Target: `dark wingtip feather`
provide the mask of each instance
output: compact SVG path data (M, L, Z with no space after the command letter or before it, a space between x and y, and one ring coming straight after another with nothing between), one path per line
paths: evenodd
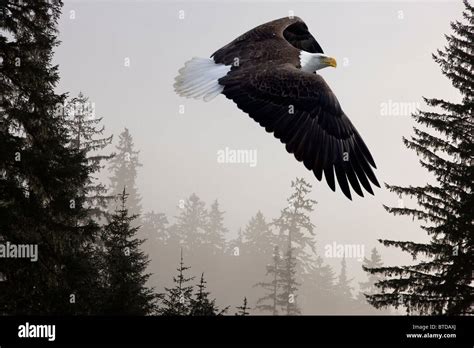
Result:
M374 176L375 182L373 182L374 184L375 185L380 188L381 187L376 177L375 178L375 174Z
M351 200L351 196L349 184L347 180L346 174L340 163L335 164L335 170L337 179L340 187L344 194Z
M334 171L332 165L328 166L327 165L324 169L324 173L326 180L326 181L333 192L335 192L336 189L335 184Z
M313 169L313 174L314 172L316 179L317 177L318 181L321 181L322 179L322 170L318 167L317 167Z

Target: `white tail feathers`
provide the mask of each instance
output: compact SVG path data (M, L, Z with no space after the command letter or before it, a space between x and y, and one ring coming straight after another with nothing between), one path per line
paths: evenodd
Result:
M193 58L186 62L183 68L179 69L179 74L175 79L174 88L177 94L184 97L204 100L205 101L209 101L211 100L221 93L224 87L218 83L218 80L226 75L232 67L215 63L212 58Z

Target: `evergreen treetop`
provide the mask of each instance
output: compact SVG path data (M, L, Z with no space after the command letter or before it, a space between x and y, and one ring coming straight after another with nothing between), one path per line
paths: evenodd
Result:
M110 222L104 227L104 246L106 249L104 257L105 259L104 266L106 278L106 300L104 306L104 312L107 314L113 314L144 315L153 314L157 308L157 296L152 289L147 287L146 284L150 276L146 271L147 266L149 262L148 258L140 248L144 241L136 238L136 234L139 228L130 226L137 217L137 215L129 215L126 203L128 195L124 188L119 198L119 207L110 218Z
M78 96L67 101L63 109L64 114L66 118L66 123L71 141L71 146L83 151L87 158L87 164L90 170L90 174L85 189L86 201L92 213L98 218L106 215L107 206L114 197L107 194L108 189L104 184L100 182L97 176L106 165L102 163L113 158L114 154L103 154L101 151L112 143L113 135L106 137L102 136L106 127L100 125L103 119L95 115L95 106L83 95L81 91Z
M141 204L141 198L136 185L136 181L138 173L138 168L143 165L139 162L139 151L135 149L132 135L126 127L123 132L119 135L119 141L116 147L116 154L110 161L109 170L112 174L110 178L111 186L111 195L119 195L122 191L125 188L129 195L127 202L129 211L133 214L141 214L142 209Z
M227 311L229 307L224 308L223 310L219 310L215 303L215 299L209 300L209 293L206 289L206 283L207 283L204 279L204 273L201 274L200 282L197 286L197 290L195 294L195 297L191 299L190 306L190 315L197 316L209 316L222 315Z
M179 267L177 269L178 275L173 278L174 288L165 288L166 293L162 296L162 306L159 310L160 315L189 315L191 309L191 305L193 290L193 285L186 285L194 279L194 277L186 277L185 272L191 268L184 265L183 256L183 252L181 249L181 254Z
M207 222L207 226L205 234L203 237L203 243L209 250L210 248L213 255L220 254L224 253L226 241L225 237L228 231L224 224L224 212L219 209L219 204L217 200L215 200L212 205L208 213Z
M247 299L248 298L244 297L243 304L240 306L236 307L238 310L236 314L234 315L239 316L248 316L250 313L247 311L250 309L247 304Z

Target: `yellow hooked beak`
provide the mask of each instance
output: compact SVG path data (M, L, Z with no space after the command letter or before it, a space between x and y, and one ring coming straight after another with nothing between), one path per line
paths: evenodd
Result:
M324 58L324 63L328 66L334 67L335 68L337 67L337 63L335 59L331 57L328 57Z

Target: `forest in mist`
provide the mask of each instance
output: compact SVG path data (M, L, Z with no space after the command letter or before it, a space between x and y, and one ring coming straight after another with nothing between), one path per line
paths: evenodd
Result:
M137 178L141 171L148 171L141 163L140 152L128 127L113 135L107 131L107 119L97 114L85 87L79 95L59 94L56 88L61 78L58 66L53 65L54 48L59 45L57 25L64 4L58 0L15 1L7 0L0 7L0 314L139 315L336 315L439 314L472 315L474 303L473 196L473 48L474 24L473 7L465 0L462 17L452 22L452 32L446 34L446 46L432 55L440 70L462 97L459 103L433 96L423 99L427 108L413 113L413 132L403 138L404 145L418 155L420 164L435 180L435 184L397 186L397 182L385 184L395 197L406 197L413 205L384 206L385 214L411 216L428 237L426 241L374 239L373 248L362 250L363 244L328 244L318 250L318 200L313 193L313 185L320 184L297 176L287 184L291 191L277 215L267 216L257 209L237 231L230 230L226 219L238 210L238 206L222 206L218 197L206 202L194 191L168 209L174 214L145 210L141 201L149 192L138 189ZM395 248L413 258L411 263L385 264L383 251L387 248ZM358 258L365 278L356 280L347 268L347 258ZM326 261L328 257L337 259L340 266L336 269Z

